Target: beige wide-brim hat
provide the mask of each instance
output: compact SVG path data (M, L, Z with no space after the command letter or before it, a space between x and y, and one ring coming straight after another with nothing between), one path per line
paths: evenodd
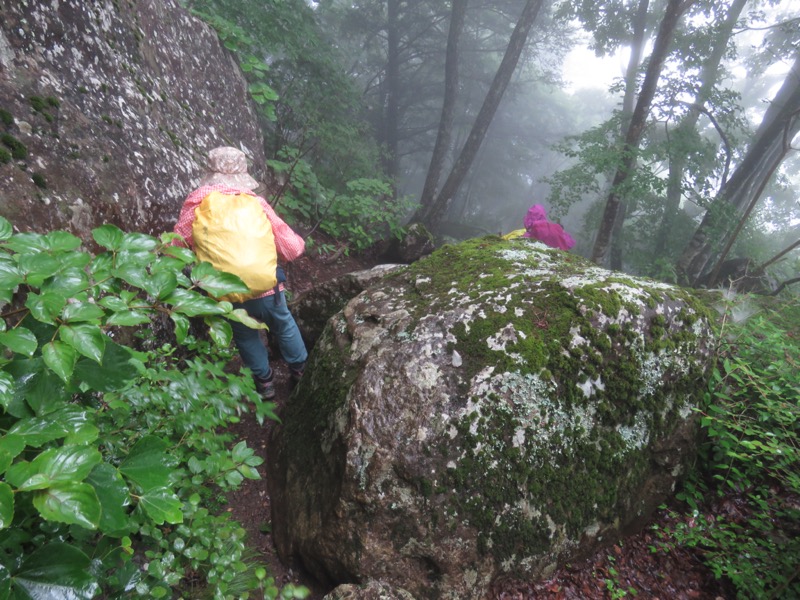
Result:
M207 172L200 180L200 186L215 184L227 185L233 188L253 190L259 186L259 182L249 175L247 171L247 161L245 153L235 147L223 146L212 149L208 155Z

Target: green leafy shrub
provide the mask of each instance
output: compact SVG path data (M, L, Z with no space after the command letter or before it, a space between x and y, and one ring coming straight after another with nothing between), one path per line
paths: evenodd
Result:
M244 442L236 442L225 430L254 404L258 419L274 418L273 404L261 402L249 378L223 372L222 366L230 356L231 319L258 327L246 314L210 297L244 288L240 279L197 262L191 251L168 245L174 234L156 238L106 225L93 230L94 242L104 250L94 255L82 249L81 240L66 232L14 234L10 223L0 217L0 406L0 597L47 597L55 586L63 598L126 597L163 598L246 598L250 591L261 590L265 597L304 597L304 588L277 588L245 546L245 530L224 511L218 498L247 479L257 479L260 460ZM156 344L153 350L136 350L118 341L130 327L146 331L161 317L173 323L175 343ZM190 317L205 322L211 342L199 342L188 335Z
M788 313L752 317L745 325L732 328L724 338L720 361L711 383L701 421L707 435L703 461L694 477L678 496L690 506L690 514L675 527L662 533L665 546L679 544L699 549L708 565L718 578L725 578L735 587L738 598L800 598L800 473L796 467L800 462L800 379L797 360L800 355L797 333L788 331Z
M288 184L277 202L304 221L312 224L357 252L365 250L389 234L399 238L402 232L401 220L410 213L413 204L408 200L393 200L391 186L383 180L362 178L347 182L343 194L325 188L317 179L311 166L299 156L296 150L282 152L279 160L269 161L269 166L277 173L284 174L288 179Z
M11 152L13 159L23 160L28 157L28 151L26 146L11 134L7 133L3 133L0 137L0 140Z
M33 173L31 177L35 185L41 189L46 189L47 185L45 177L39 173Z

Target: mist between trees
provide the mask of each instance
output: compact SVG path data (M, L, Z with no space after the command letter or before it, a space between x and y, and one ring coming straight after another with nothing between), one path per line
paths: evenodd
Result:
M577 238L576 251L612 268L696 286L724 284L727 276L755 275L761 292L789 286L798 277L798 158L792 144L800 126L800 6L797 2L668 0L656 1L564 2L506 0L499 2L319 1L194 0L183 3L215 26L228 47L236 52L262 108L268 158L286 182L303 184L284 200L290 207L310 204L321 221L353 182L379 179L392 187L381 200L401 222L422 222L441 240L508 231L521 227L526 209L539 202ZM620 61L620 74L603 89L569 80L562 66L570 51L584 44L599 57Z

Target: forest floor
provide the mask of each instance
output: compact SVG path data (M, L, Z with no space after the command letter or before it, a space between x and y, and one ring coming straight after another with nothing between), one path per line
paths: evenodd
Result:
M659 510L639 533L629 536L583 560L563 567L546 580L535 582L506 581L497 583L487 600L529 600L533 599L572 600L634 598L653 600L729 600L735 595L706 568L696 552L686 549L652 552L658 538L655 529L673 524L668 510ZM279 586L289 583L304 585L311 590L310 600L320 600L331 590L322 587L302 571L282 564L276 553L270 532L270 501L265 479L246 481L238 491L228 496L229 512L248 530L248 545L258 553ZM334 260L317 255L313 250L287 267L287 287L295 294L309 290L315 285L347 273L369 268L378 262L375 258L340 255ZM251 412L236 426L235 433L265 460L269 460L266 450L271 423L258 424ZM281 360L274 360L272 365L276 373L277 403L279 407L288 399L291 388L287 367Z

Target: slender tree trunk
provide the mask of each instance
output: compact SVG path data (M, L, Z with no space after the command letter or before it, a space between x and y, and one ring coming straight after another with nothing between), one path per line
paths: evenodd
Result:
M632 23L633 35L631 41L631 53L626 70L625 79L625 92L623 100L620 140L624 138L633 113L637 87L637 75L641 64L644 51L649 0L640 0ZM610 265L612 269L622 270L623 260L623 236L624 222L627 211L627 201L623 198L616 216L612 236L612 245L610 255Z
M447 152L450 146L451 139L455 105L458 93L458 65L459 57L458 44L461 32L463 28L468 0L453 0L452 4L446 52L445 73L445 89L441 115L437 136L429 167L420 200L421 207L429 207L433 203Z
M398 114L399 110L398 106L400 51L399 12L400 0L387 0L387 54L385 106L385 112L386 116L384 138L387 150L386 161L387 174L393 181L397 181L399 160L398 155L398 131L399 121Z
M658 32L642 86L623 145L621 161L613 180L592 254L592 259L599 264L605 264L616 219L623 194L621 190L630 177L635 165L639 146L656 89L657 83L672 40L674 31L681 16L696 0L669 0Z
M507 49L470 133L452 169L441 190L431 205L421 207L411 220L421 222L434 231L452 201L473 161L509 83L525 45L528 35L544 0L527 0L520 17L511 36Z
M685 249L678 263L678 274L683 283L695 285L700 281L715 250L724 244L732 234L739 220L735 215L741 215L759 196L766 180L770 177L786 156L792 140L800 130L800 53L798 53L794 63L783 84L770 105L748 151L705 214L703 220Z
M726 52L731 35L742 11L748 0L735 0L731 5L720 28L716 43L708 59L703 66L701 77L702 82L694 103L675 130L674 136L680 146L681 140L695 130L699 117L703 113L699 108L704 106L719 78L719 67ZM671 154L668 173L666 198L663 217L656 239L654 256L665 256L675 222L680 209L683 176L687 161L687 153L678 150Z

